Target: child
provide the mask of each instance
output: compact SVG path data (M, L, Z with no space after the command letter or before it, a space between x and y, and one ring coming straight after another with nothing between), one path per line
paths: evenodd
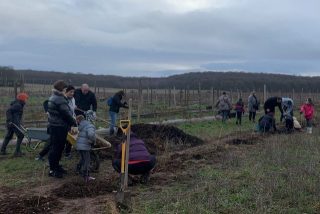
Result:
M277 131L277 130L274 117L274 113L272 112L268 112L268 113L261 117L258 122L259 122L258 125L259 132L264 133L266 133L272 130L270 129L273 129L273 131Z
M95 132L95 128L93 124L86 120L85 120L83 115L78 115L76 119L79 126L78 128L79 132L77 140L77 146L76 144L77 149L79 152L81 157L79 162L77 166L77 169L80 173L85 179L86 182L90 180L94 180L95 178L89 176L90 158L90 151L96 140Z
M16 100L11 103L10 106L6 112L6 126L7 130L1 149L1 155L6 155L6 148L8 144L13 137L14 133L17 136L16 149L13 156L18 157L23 155L25 154L21 152L20 146L24 137L23 133L20 132L14 125L14 124L20 128L23 114L23 110L26 103L28 99L28 95L25 93L19 93L16 98Z
M242 98L240 98L236 104L235 108L236 112L236 117L237 115L236 122L237 126L238 124L241 125L242 118L242 114L243 115L245 110L244 109L244 104L242 100Z
M312 134L312 121L314 113L314 106L311 98L309 98L307 99L305 104L301 106L300 110L300 114L304 114L305 120L306 118L307 126L307 133Z

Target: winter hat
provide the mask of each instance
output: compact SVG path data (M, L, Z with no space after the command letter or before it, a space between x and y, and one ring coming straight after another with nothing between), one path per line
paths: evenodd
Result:
M25 93L23 92L24 93L19 93L17 96L17 100L19 100L25 102L26 102L29 96Z
M60 80L56 81L53 85L54 89L55 89L61 92L63 91L63 89L67 88L67 84L62 80Z
M75 87L71 85L68 85L66 89L66 92L68 92L72 90L75 90Z

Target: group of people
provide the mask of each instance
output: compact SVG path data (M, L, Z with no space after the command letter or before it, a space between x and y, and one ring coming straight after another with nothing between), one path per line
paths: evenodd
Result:
M72 146L67 140L68 133L77 134L76 147L80 155L80 160L76 167L77 172L87 181L95 179L89 175L90 169L90 153L92 148L96 141L96 132L95 125L87 117L87 112L91 111L94 118L96 117L97 105L97 100L95 95L90 89L88 84L83 84L78 90L73 86L68 84L62 80L58 80L53 84L52 95L43 104L44 110L48 117L48 123L47 132L50 136L50 139L36 158L36 160L43 160L48 153L49 169L49 176L57 178L62 178L67 172L60 163L63 151L64 149L66 158L71 158L71 150ZM6 123L7 131L1 147L1 155L7 155L6 148L15 133L17 137L16 148L14 154L15 158L25 155L20 149L24 136L19 129L22 124L23 109L29 97L27 93L19 93L6 112ZM141 174L142 183L148 180L150 171L155 165L155 157L149 153L143 141L137 137L133 132L130 139L129 169L129 174ZM119 91L108 100L110 120L111 118L109 135L115 134L115 129L119 135L121 129L116 129L116 127L117 116L121 107L128 108L127 103L122 101L125 95L124 91ZM117 172L120 172L121 146L115 145L116 149L112 165Z
M218 99L216 106L218 109L222 117L222 122L224 122L230 117L230 113L233 108L231 100L227 94L226 92L223 92L221 96ZM260 109L259 108L260 103L256 96L255 92L252 92L249 97L248 100L248 104L249 120L255 123L256 111ZM239 99L236 104L235 103L234 109L236 112L236 123L237 125L241 125L242 121L242 117L245 112L245 106L243 101L241 97Z
M286 131L290 132L294 130L294 128L301 129L301 126L294 115L294 103L291 98L281 97L270 97L265 101L264 106L264 115L259 118L257 126L258 131L262 132L275 131L277 130L275 120L275 110L277 106L281 114L280 121L284 121ZM241 125L242 121L242 117L245 112L245 105L241 97L239 99L233 108L230 97L224 91L219 98L216 105L217 106L222 119L222 122L224 122L230 117L232 108L235 110L236 122L237 125ZM307 127L307 132L312 134L312 121L314 113L314 106L311 98L308 98L304 104L300 108L300 113L304 115L306 121ZM248 98L248 102L247 102L249 117L249 121L256 122L256 113L259 109L260 103L254 91L253 91Z

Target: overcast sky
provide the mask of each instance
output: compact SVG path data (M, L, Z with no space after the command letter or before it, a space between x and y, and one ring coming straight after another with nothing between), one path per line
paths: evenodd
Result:
M164 76L192 71L219 70L238 70L254 72L263 72L282 73L302 75L320 75L320 10L320 0L0 0L0 65L21 69L27 68L39 70L49 70L103 74L112 74L126 76Z

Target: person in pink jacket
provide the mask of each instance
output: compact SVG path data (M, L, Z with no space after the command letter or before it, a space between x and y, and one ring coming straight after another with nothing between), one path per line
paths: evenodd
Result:
M314 114L314 106L311 98L309 98L307 99L305 104L301 106L300 110L300 114L304 114L305 120L306 118L307 126L307 131L310 135L312 132L312 121Z

